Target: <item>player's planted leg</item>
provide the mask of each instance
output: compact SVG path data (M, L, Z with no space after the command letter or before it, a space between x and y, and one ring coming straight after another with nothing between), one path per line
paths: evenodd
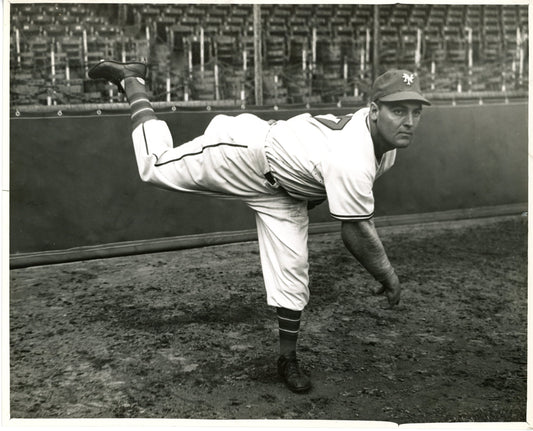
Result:
M296 348L300 325L301 315L302 311L296 311L278 307L277 313L279 328L280 352L280 356L278 360L278 373L290 390L294 392L307 392L311 387L311 383L308 377L300 370L296 356Z

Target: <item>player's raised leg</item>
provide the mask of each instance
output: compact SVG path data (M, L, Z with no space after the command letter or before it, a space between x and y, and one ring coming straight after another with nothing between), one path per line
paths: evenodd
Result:
M90 69L89 78L106 80L118 86L126 95L131 108L132 138L140 177L144 181L160 187L177 191L219 195L248 196L260 193L273 193L265 185L266 181L262 164L259 154L268 130L268 123L250 114L243 114L236 116L218 115L213 118L203 134L188 142L175 145L167 123L158 119L148 98L145 83L147 69L145 64L137 62L121 63L105 59Z
M163 121L159 121L148 98L145 83L147 68L144 63L136 62L130 62L122 63L110 60L103 60L91 68L88 73L90 78L106 80L116 85L121 92L125 93L130 106L132 125L132 139L136 156L139 173L142 180L164 188L169 188L175 190L188 191L184 179L177 176L172 177L168 175L173 169L169 166L157 167L157 163L163 154L168 153L173 149L173 140L167 124Z
M121 92L125 93L130 106L132 125L132 138L139 174L142 180L163 188L186 192L198 192L195 187L197 180L189 175L191 171L186 165L185 161L181 162L179 166L171 160L181 160L184 154L189 153L195 154L202 151L203 145L202 138L200 137L178 148L174 148L173 139L169 129L167 123L158 119L148 97L145 85L147 70L145 63L135 62L122 63L110 60L104 60L91 68L88 74L90 78L106 80L116 85Z

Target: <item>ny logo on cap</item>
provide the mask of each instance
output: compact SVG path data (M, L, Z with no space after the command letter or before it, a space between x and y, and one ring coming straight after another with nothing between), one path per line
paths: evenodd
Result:
M414 74L410 74L404 73L402 76L404 82L409 86L413 84L414 78Z

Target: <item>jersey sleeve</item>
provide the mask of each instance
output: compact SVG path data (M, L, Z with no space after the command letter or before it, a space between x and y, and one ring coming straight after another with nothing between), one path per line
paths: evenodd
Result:
M374 176L365 167L360 164L348 163L349 162L338 158L330 161L324 171L324 182L328 199L329 209L331 216L338 220L366 220L372 218L374 214L374 201L373 188Z

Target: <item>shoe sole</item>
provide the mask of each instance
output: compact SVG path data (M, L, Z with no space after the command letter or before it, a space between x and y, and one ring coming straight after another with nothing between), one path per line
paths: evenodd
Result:
M278 373L278 376L285 385L289 390L295 393L299 393L299 394L308 392L309 391L312 389L312 383L309 383L309 385L302 388L293 387L289 386L282 375Z
M119 65L123 66L134 65L140 65L144 67L143 77L145 78L147 74L147 68L146 64L139 62L120 62L112 60L102 60L88 71L89 78L94 79L102 79L112 83L112 84L116 85L121 93L125 93L125 91L121 86L120 82L111 80L107 78L98 76L91 76L99 67L105 63L110 63Z
M88 72L88 76L93 79L105 79L107 78L97 77L93 77L91 76L94 72L96 70L101 66L106 63L110 63L122 66L127 66L125 67L132 65L140 66L144 67L143 76L147 76L147 67L145 63L139 62L120 62L112 60L102 60L91 68Z

